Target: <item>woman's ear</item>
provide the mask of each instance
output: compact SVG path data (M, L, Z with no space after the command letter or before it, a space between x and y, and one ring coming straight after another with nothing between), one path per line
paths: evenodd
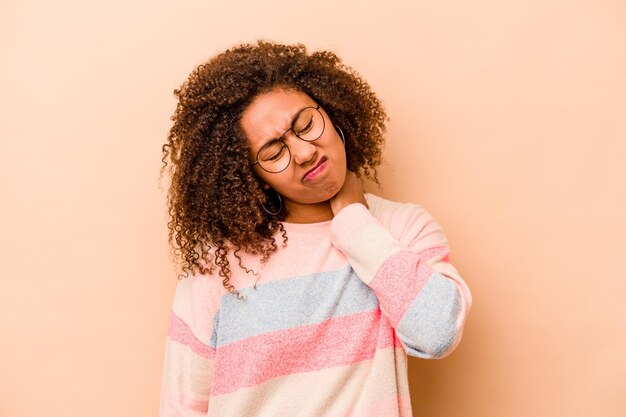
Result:
M264 181L261 178L257 173L253 171L253 174L262 190L268 190L270 187L271 186Z
M264 181L257 175L255 175L259 185L262 190L267 190L272 187L268 184Z

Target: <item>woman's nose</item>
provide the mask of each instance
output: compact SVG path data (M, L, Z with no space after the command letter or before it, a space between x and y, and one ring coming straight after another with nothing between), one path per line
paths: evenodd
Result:
M294 134L290 135L290 141L288 145L291 151L294 162L300 165L314 159L317 151L315 144L301 139Z

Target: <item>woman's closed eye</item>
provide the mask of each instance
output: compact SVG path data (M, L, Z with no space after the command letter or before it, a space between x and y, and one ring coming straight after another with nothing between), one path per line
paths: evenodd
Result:
M277 151L273 152L270 156L266 158L266 160L271 161L279 159L284 153L285 145L282 145Z
M307 125L303 127L298 129L297 134L298 136L304 134L310 130L313 124L311 118L307 124Z

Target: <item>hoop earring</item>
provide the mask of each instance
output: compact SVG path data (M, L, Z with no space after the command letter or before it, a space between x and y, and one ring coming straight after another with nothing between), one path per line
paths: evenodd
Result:
M274 216L278 214L282 211L282 200L280 195L277 191L276 193L277 194L279 201L279 209L275 212L270 212L265 206L262 201L261 204L262 207L269 215Z
M345 147L345 137L343 133L343 132L339 126L335 126L335 127L340 130L339 131L341 135L342 141Z

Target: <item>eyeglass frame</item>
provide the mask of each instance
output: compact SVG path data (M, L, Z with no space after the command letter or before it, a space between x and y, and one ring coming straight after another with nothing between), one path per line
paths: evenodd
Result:
M266 172L271 173L278 173L282 172L288 168L291 163L292 155L291 150L287 144L284 140L284 136L290 131L292 131L296 137L303 141L311 143L319 139L323 134L325 130L325 120L324 116L320 110L320 106L318 102L316 106L307 106L300 109L294 116L292 120L290 128L285 131L280 137L273 139L269 141L257 150L256 157L256 161L248 165L251 167L257 165ZM289 153L289 161L287 165L282 170L278 171L270 171L266 169L260 164L258 155L263 148L274 141L278 141L282 143ZM299 136L293 128L295 123L302 112L308 108L312 108L316 110L320 115L322 119L322 129L319 136L315 139L311 140L306 140Z

